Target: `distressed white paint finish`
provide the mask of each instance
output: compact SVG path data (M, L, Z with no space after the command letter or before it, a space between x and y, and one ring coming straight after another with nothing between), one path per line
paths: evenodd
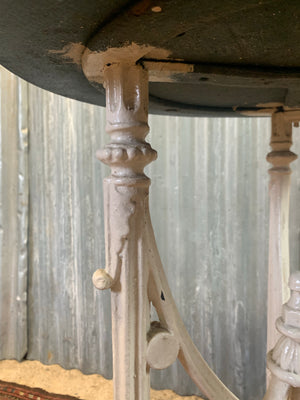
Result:
M150 307L148 295L149 264L147 258L147 249L145 243L145 225L147 224L148 192L150 181L143 173L144 167L156 158L156 153L144 139L148 132L148 87L147 72L140 66L125 66L113 65L105 69L104 76L106 91L106 114L107 122L106 129L111 138L111 142L98 152L98 158L111 167L111 175L105 179L104 191L106 253L106 266L104 276L104 287L111 286L112 327L114 400L146 400L150 398L150 376L146 358L147 346L147 334L150 328ZM102 275L99 270L95 276Z
M282 304L286 302L289 296L288 281L290 272L289 259L289 217L290 179L291 169L288 165L298 157L289 150L292 144L292 121L288 118L288 113L282 112L272 114L272 131L271 144L272 152L268 154L267 159L274 166L269 170L270 176L270 183L269 187L270 203L269 242L269 268L268 291L268 326L267 349L269 350L273 348L279 337L278 332L274 329L275 323L281 312Z
M170 332L166 329L162 327L158 321L152 321L150 329L147 336L148 340L147 352L146 356L148 365L152 368L161 370L168 367L175 362L178 356L179 350L179 343L175 335Z
M122 64L110 64L103 70L106 90L107 130L111 137L111 143L98 153L98 159L111 166L111 176L105 180L106 265L105 272L97 271L94 277L97 287L104 288L111 286L112 298L112 324L114 395L114 400L149 400L150 391L149 364L156 367L168 366L174 359L174 349L185 369L200 389L211 400L232 400L237 399L222 383L208 366L192 341L186 330L178 312L166 279L157 250L148 208L148 189L150 182L143 172L145 166L156 158L156 152L144 140L148 132L148 75L142 66ZM151 335L149 320L150 311L149 299L156 309L162 329L170 332L172 339L168 335L157 332ZM147 334L152 336L152 342L158 334L169 343L164 348L167 353L157 351L156 345L147 344Z
M238 399L221 382L207 364L195 346L186 329L178 312L167 281L160 259L156 245L149 215L148 217L147 231L150 265L150 276L149 297L157 312L161 325L172 333L178 341L180 348L178 358L187 372L196 384L201 390L210 400L224 399Z
M290 385L286 383L281 381L280 379L276 377L271 377L267 392L264 398L264 400L289 400L291 395L291 389Z
M21 360L27 351L27 280L28 254L27 250L28 236L28 167L27 163L28 157L27 92L28 84L1 68L0 73L0 359L13 358Z
M300 388L300 360L299 356L300 352L300 271L291 275L289 282L289 286L291 290L291 296L287 303L282 306L282 317L278 318L277 323L277 328L280 336L274 348L268 354L267 365L271 372L271 381L265 396L264 400L280 400L297 399L299 392L294 388Z

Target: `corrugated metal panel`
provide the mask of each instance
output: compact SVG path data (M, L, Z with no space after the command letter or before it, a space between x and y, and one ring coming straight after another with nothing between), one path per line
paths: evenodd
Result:
M27 144L28 140L27 117L27 84L5 70L1 67L0 74L0 105L1 109L0 118L0 199L0 313L0 358L11 358L22 359L27 350L27 263L28 197Z
M45 363L58 363L67 368L77 367L88 373L99 371L107 377L111 375L111 351L110 292L96 293L93 287L91 278L95 269L105 265L103 231L102 181L104 172L95 158L95 150L102 146L104 126L103 113L101 109L65 99L30 86L30 129L31 135L30 158L30 264L29 287L29 359L38 359Z
M268 165L264 159L269 147L270 121L266 119L203 119L155 117L150 118L151 132L150 137L153 147L159 151L159 159L146 169L153 180L150 200L154 227L160 251L175 299L185 323L195 342L208 362L221 378L239 397L251 400L262 398L264 390L266 322L268 226ZM29 359L38 359L45 363L58 363L67 368L77 367L88 373L97 372L111 378L111 346L110 305L109 292L96 293L91 282L91 275L97 267L104 265L102 178L109 173L107 168L96 161L94 154L108 139L104 131L105 117L103 109L62 98L30 86L29 97L31 143L30 148L30 262L29 289ZM169 387L183 394L199 393L179 365L175 364L167 370L153 373L152 385L157 388ZM291 223L291 261L295 270L299 263L299 168L294 162ZM295 152L300 144L299 129L295 136Z

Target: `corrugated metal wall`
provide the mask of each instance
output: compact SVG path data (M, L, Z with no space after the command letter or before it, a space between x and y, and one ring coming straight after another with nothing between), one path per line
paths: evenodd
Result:
M270 132L270 121L266 119L201 119L150 116L151 132L149 136L153 147L159 151L159 159L146 169L152 180L150 204L158 245L173 294L188 330L207 361L227 385L242 399L261 399L264 392L266 321L268 227L268 165L265 160ZM29 170L29 221L28 294L28 359L39 359L44 363L58 363L67 368L79 368L86 373L96 372L111 378L111 346L110 299L109 292L96 292L92 285L91 276L96 268L104 265L102 180L109 170L95 159L95 151L108 141L104 130L105 114L103 109L63 98L25 84L21 87L19 81L2 70L2 79L17 87L23 93L28 90L29 129L30 135ZM22 258L26 251L22 245L6 244L1 230L2 247L9 248L9 254L14 260L14 273L6 265L8 256L2 252L0 260L1 287L0 326L9 326L8 330L1 329L1 358L20 358L24 352L26 340L26 320L15 318L20 302L16 302L16 286L24 288L26 284L25 263ZM7 123L2 115L2 207L0 212L4 212L3 176L9 172L3 169L5 157L15 160L11 169L18 183L19 166L23 166L26 179L26 148L24 144L26 130L16 129L22 114L26 115L27 103L23 98L10 96L4 87L2 98L9 110L14 107L18 110ZM152 385L156 388L168 387L182 394L199 393L178 363L165 370L153 373ZM299 260L300 184L299 166L294 162L291 229L291 262L294 269L298 268ZM23 145L9 156L3 149L5 140ZM18 232L21 238L26 229L26 219L19 219ZM9 211L9 220L14 221L21 212L14 208ZM295 130L295 152L300 146L299 130ZM13 304L12 313L5 312L7 303ZM24 329L16 327L20 320ZM25 311L27 305L21 302Z
M0 354L1 358L13 358L22 359L27 351L27 269L28 265L27 258L28 218L28 167L27 162L28 158L27 99L27 91L28 85L5 70L1 68L0 81Z

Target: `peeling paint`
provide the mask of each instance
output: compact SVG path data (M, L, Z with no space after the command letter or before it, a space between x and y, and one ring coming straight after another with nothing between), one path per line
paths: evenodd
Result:
M284 104L280 102L270 102L268 103L259 103L255 106L258 107L265 108L269 108L284 107Z
M254 110L250 110L236 111L241 115L242 115L250 117L270 117L276 110L276 108L264 108L262 109Z
M73 63L79 65L81 65L81 61L82 55L86 47L80 42L76 43L72 42L67 44L60 50L49 50L48 52L52 54L56 54L59 55L67 61L65 62Z
M300 109L296 108L292 108L284 106L284 104L280 102L270 102L268 103L260 103L256 104L257 110L252 110L238 111L241 115L250 116L250 117L265 116L270 117L273 113L277 111L279 107L283 109L283 110L287 112L290 111L297 111Z
M256 110L250 110L236 111L239 113L246 116L253 117L265 117L265 116L269 117L274 113L278 111L278 107L281 107L285 113L285 118L291 120L289 121L294 122L298 120L300 113L300 108L282 107L280 103L270 103L268 104L273 105L273 107L267 108L261 108ZM262 103L261 105L257 105L257 107L262 107L263 105ZM280 106L275 106L275 104L280 104ZM266 102L265 107L267 104Z
M173 82L177 81L176 75L181 75L194 72L194 64L189 64L182 62L184 60L173 60L169 62L170 51L160 48L156 48L149 45L140 45L133 43L121 48L110 48L103 52L92 51L86 47L80 42L76 43L69 43L60 50L49 50L49 53L55 54L60 56L68 63L72 63L82 66L84 73L89 81L103 84L103 70L106 64L121 63L133 64L141 58L146 58L150 60L158 60L156 61L149 61L145 60L143 63L144 67L149 71L149 81L154 82Z
M168 50L147 45L139 45L135 43L132 43L120 48L110 48L103 52L91 51L87 47L82 57L82 68L88 80L93 82L102 83L103 81L103 72L105 65L116 63L133 64L143 57L154 58L154 59L163 60L167 59L172 54Z
M143 64L145 68L149 71L149 82L176 82L178 79L178 75L183 75L194 72L194 64L180 63L172 62L148 61L144 61Z
M162 12L162 8L159 6L155 6L151 8L152 13L153 12L158 13Z

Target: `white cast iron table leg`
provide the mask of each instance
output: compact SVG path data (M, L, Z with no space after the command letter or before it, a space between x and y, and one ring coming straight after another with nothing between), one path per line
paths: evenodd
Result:
M148 105L148 73L141 65L121 63L109 63L103 70L106 90L107 130L111 137L111 143L98 153L98 158L111 167L111 174L105 181L104 189L105 195L106 269L95 271L93 279L95 286L99 289L111 288L112 303L114 400L148 400L150 387L149 382L149 367L159 369L166 368L178 358L197 385L210 400L236 400L235 396L227 389L208 366L188 335L177 310L165 277L157 250L148 208L148 190L150 181L143 172L145 166L156 158L156 153L145 140L149 128L147 123ZM150 300L157 309L159 320L150 325L149 308Z

